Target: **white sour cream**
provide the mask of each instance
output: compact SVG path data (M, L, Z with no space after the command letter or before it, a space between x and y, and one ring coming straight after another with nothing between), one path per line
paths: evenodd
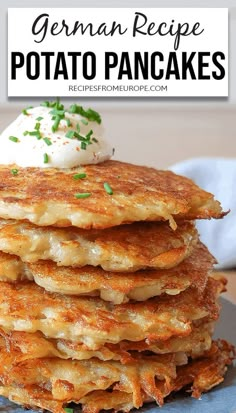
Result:
M27 110L28 115L22 114L6 128L0 136L0 164L15 164L22 167L35 167L46 168L50 167L61 168L72 168L80 165L95 164L102 162L111 158L113 153L113 148L103 139L104 131L103 127L95 122L87 121L87 119L77 114L65 113L65 119L62 119L57 130L53 133L52 128L54 121L50 112L53 108L44 107L40 106ZM92 130L93 132L90 139L91 144L86 146L85 150L81 148L81 141L75 138L71 139L65 136L68 131L78 131L77 125L79 125L79 136L85 136ZM31 132L35 132L36 123L40 123L40 131L41 139L37 139L37 136L23 135L26 131ZM17 142L12 141L9 137L17 138ZM68 118L72 125L68 126L66 119ZM48 146L44 139L45 137L47 142L52 142ZM45 163L45 155L48 162ZM43 119L37 120L39 118Z

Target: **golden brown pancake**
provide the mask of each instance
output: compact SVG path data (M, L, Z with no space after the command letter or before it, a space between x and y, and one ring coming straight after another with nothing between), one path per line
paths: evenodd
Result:
M187 363L187 357L183 354L173 354L157 356L137 356L131 364L124 365L115 361L101 361L94 358L88 361L81 361L63 360L55 358L33 359L22 361L18 361L17 354L12 348L10 353L1 349L0 356L1 363L0 368L0 383L7 386L21 387L30 388L36 386L49 391L54 400L60 401L65 403L71 400L79 400L91 392L98 390L105 390L109 388L119 389L131 395L135 406L138 407L142 405L142 393L149 386L149 381L162 380L168 387L168 382L176 377L176 366Z
M137 221L144 221L169 220L172 227L176 228L175 220L181 218L192 220L199 218L207 219L212 218L221 218L224 214L220 206L219 202L215 201L213 195L202 190L189 179L176 175L169 171L159 171L155 169L116 161L108 161L95 165L89 165L71 170L46 169L34 168L17 168L19 171L17 175L12 175L11 170L14 165L0 167L0 217L7 219L27 220L37 225L44 226L54 225L63 227L74 226L87 229L92 228L104 228ZM108 183L112 187L113 195L109 195L104 188L104 183ZM86 173L86 179L75 180L73 176L80 173ZM89 197L82 199L76 198L76 194L90 193Z
M160 406L163 405L165 397L173 392L179 391L183 388L195 398L200 398L201 394L208 391L219 384L224 380L224 376L227 370L227 366L230 365L235 357L235 349L223 339L213 343L212 347L209 352L206 352L205 356L197 360L190 362L186 365L177 368L177 377L171 380L168 387L163 383L159 381L155 383L157 389L153 389L153 383L150 383L149 391L143 394L143 403L147 403L156 400ZM93 392L81 399L82 409L83 413L98 413L103 410L108 410L113 409L117 411L121 410L127 412L135 407L131 396L132 395L115 390L111 392L101 391ZM57 413L63 413L59 409ZM152 388L152 394L150 391Z
M75 228L67 228L67 229L48 227L41 228L25 222L12 220L0 220L0 250L20 256L23 261L34 262L40 260L54 260L58 265L80 267L87 265L100 266L107 271L120 271L131 272L145 268L170 268L177 265L190 254L198 239L197 232L192 222L183 222L175 232L165 223L138 223L101 230L83 230Z
M163 354L183 352L192 357L200 357L205 351L210 349L212 341L211 337L213 333L213 324L203 319L199 326L194 324L192 330L189 335L182 337L171 337L169 340L150 342L143 341L139 342L123 341L117 344L107 344L96 350L89 349L86 345L62 339L52 339L46 338L41 332L29 333L16 331L6 332L0 329L0 336L4 339L8 349L17 349L22 354L18 357L21 361L33 358L47 358L55 357L63 359L86 360L95 357L103 361L112 360L119 360L123 365L133 361L133 354L144 352L151 352L155 354Z
M200 291L204 291L208 276L213 267L214 259L203 244L199 242L190 256L176 267L164 270L149 270L138 271L134 273L118 273L106 272L99 267L94 267L88 266L81 268L59 267L51 261L41 261L35 264L24 263L16 256L4 253L0 253L0 281L14 282L24 280L32 280L48 291L71 295L76 295L99 296L106 301L110 301L117 305L130 300L144 301L152 297L160 295L164 293L171 295L176 295L183 291L191 286L196 288Z
M234 357L234 348L224 341L218 341L213 344L210 350L200 358L185 364L184 355L147 356L139 357L132 363L127 365L122 365L118 362L104 362L94 359L82 362L56 359L38 359L22 361L17 361L17 352L0 351L0 371L1 375L0 394L19 404L32 408L39 407L48 410L53 413L64 413L64 406L71 401L81 404L84 413L98 413L102 410L130 411L133 407L138 408L147 402L155 401L161 407L164 402L164 398L172 392L184 388L191 391L193 397L200 397L201 393L209 390L221 382L227 369L227 365L231 364Z
M85 344L91 349L97 349L106 343L117 343L123 340L138 341L147 340L151 341L166 340L173 336L186 336L192 331L192 322L208 316L211 320L218 319L219 307L216 301L218 294L224 290L226 280L222 277L217 280L209 278L206 288L202 294L192 287L172 298L167 295L147 300L144 304L140 302L120 304L115 306L98 298L85 298L61 295L47 292L32 282L23 282L16 284L2 282L0 292L0 326L6 330L33 332L40 331L46 336L52 338L61 338Z

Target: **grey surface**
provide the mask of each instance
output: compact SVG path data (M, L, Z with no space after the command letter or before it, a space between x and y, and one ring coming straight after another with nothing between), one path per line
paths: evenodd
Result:
M236 364L234 367L230 367L227 373L224 383L211 391L203 395L199 401L185 395L177 396L167 403L161 409L156 406L157 405L151 404L139 410L138 413L154 413L158 411L161 413L209 413L236 413ZM215 337L227 339L227 340L236 345L236 306L227 301L222 298L222 307L221 316L215 332ZM23 413L27 411L17 407L4 398L0 398L0 412L9 413ZM27 410L28 413L36 413L32 410ZM75 409L75 413L82 411L79 409Z

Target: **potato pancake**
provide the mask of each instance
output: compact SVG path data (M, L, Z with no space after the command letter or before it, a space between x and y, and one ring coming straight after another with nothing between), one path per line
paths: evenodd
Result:
M166 340L173 336L186 336L192 331L192 321L201 319L208 316L212 320L217 319L219 314L219 307L216 301L219 293L225 289L226 280L222 277L217 279L209 278L207 285L203 293L199 293L196 289L191 288L171 298L167 295L147 300L144 306L143 302L127 303L115 306L98 298L78 297L68 296L47 292L32 282L23 282L15 284L2 282L0 292L0 326L7 330L31 332L41 331L46 336L52 338L61 338L85 344L91 349L97 349L106 343L117 343L123 340L137 341L148 340L152 341L161 340Z
M172 337L168 340L151 342L143 341L138 342L122 341L117 344L107 344L96 350L89 349L86 345L62 339L52 339L46 338L41 332L30 333L15 331L7 332L0 329L0 335L5 341L6 345L9 349L14 348L22 353L18 357L21 361L33 358L38 358L55 357L63 359L84 360L90 359L95 357L103 361L112 360L118 360L123 364L129 363L133 361L133 352L151 352L157 354L163 354L183 352L192 357L196 357L200 356L211 347L212 342L211 338L213 331L213 323L203 319L198 326L193 321L193 328L189 335L182 337Z
M12 349L10 353L3 349L0 353L0 394L19 404L29 408L42 408L54 413L64 413L64 408L67 403L73 401L81 405L83 413L98 413L103 410L116 409L114 410L128 412L133 408L140 408L144 403L155 401L161 407L164 403L164 398L172 392L178 391L183 388L192 392L192 396L199 398L201 394L222 382L227 366L231 364L234 357L234 348L224 341L219 341L212 344L212 348L200 358L187 363L184 354L174 354L158 356L149 356L137 357L131 364L123 365L118 362L104 362L94 359L87 361L77 361L54 359L35 359L23 361L17 361L17 353Z
M4 253L0 253L0 281L14 282L24 280L32 280L47 291L70 295L76 295L99 296L104 300L113 302L115 304L120 304L131 300L144 301L152 297L160 295L164 293L171 295L176 295L183 291L191 286L197 288L199 292L204 290L208 276L212 268L215 261L204 245L199 242L190 257L183 261L176 267L164 270L144 270L133 273L117 272L106 272L99 267L86 266L82 268L59 267L51 261L41 261L35 264L24 263L16 256Z
M31 168L21 168L14 165L0 166L0 217L7 219L27 220L39 226L47 226L51 225L63 227L74 226L87 229L92 228L104 228L137 221L145 221L168 220L172 228L176 228L176 219L183 218L191 220L199 218L207 219L212 218L221 218L224 214L218 201L214 200L213 195L201 189L187 178L176 175L169 171L161 171L151 168L115 161L107 161L96 165L88 165L70 170ZM104 187L105 182L109 184L113 194L107 193ZM86 178L76 180L74 176L82 173L86 174ZM11 170L17 167L18 171L17 175L12 175ZM85 192L86 197L82 197Z
M0 250L20 256L23 261L34 262L41 260L53 260L59 265L77 267L82 267L86 265L100 266L107 271L118 271L133 272L145 268L170 268L177 265L190 254L198 239L196 228L191 222L183 222L175 232L165 223L138 223L101 230L84 230L73 228L64 229L51 227L41 228L28 223L12 220L0 220Z

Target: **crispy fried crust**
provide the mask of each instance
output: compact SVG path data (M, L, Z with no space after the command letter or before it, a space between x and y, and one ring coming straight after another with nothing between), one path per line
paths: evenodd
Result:
M219 384L224 380L224 376L227 370L227 366L230 365L235 357L235 348L224 340L218 340L218 342L214 342L210 350L201 358L190 362L186 365L177 368L177 374L176 378L170 380L167 392L165 384L160 381L156 382L156 388L155 392L150 385L148 391L142 394L144 404L155 400L160 406L164 404L164 398L171 393L181 390L183 388L195 398L200 398L201 394L208 391ZM83 398L80 402L82 406L83 413L98 413L102 410L111 410L128 412L135 406L131 396L124 392L115 391L111 392L100 391L96 391ZM57 413L61 413L59 409Z
M184 221L175 232L165 223L138 223L102 230L85 230L74 228L65 229L52 227L42 228L23 222L11 220L0 220L0 249L6 253L14 254L20 256L23 261L34 262L41 260L53 260L60 266L82 267L86 265L100 266L107 271L118 271L133 272L145 268L170 268L177 265L192 252L193 246L198 242L198 235L193 223Z
M58 267L51 261L44 261L34 264L23 263L18 257L8 254L0 253L0 281L15 282L21 280L33 280L40 286L48 291L71 295L78 295L99 296L106 301L110 301L116 304L121 304L130 300L143 301L155 296L165 293L171 295L176 295L183 291L191 286L196 288L201 292L205 288L209 272L212 270L214 259L203 244L199 243L195 248L191 256L174 268L166 270L139 271L135 273L118 273L106 272L98 267L87 266L82 268Z
M170 299L167 295L148 300L144 303L128 303L115 306L102 300L94 298L80 298L48 293L33 283L22 282L16 285L2 282L0 292L0 325L5 329L17 331L34 332L39 331L51 338L62 338L86 344L90 349L97 349L106 343L117 343L123 340L138 341L145 340L166 340L173 336L186 336L192 331L191 322L208 316L213 320L218 318L219 309L216 300L219 293L223 290L226 281L222 278L217 280L210 278L204 293L200 294L196 289L190 288Z
M197 357L203 354L205 351L210 349L212 341L211 338L213 331L213 324L204 319L199 325L193 325L192 331L188 336L182 337L172 337L166 341L147 342L143 341L139 342L123 341L117 344L107 344L96 350L91 350L85 345L70 341L61 339L48 339L41 332L29 333L15 331L7 332L0 329L0 336L5 340L6 346L9 350L13 349L17 350L22 354L17 358L22 361L32 358L38 358L55 357L63 359L83 360L87 360L95 357L103 361L112 360L119 360L123 365L133 361L133 352L144 352L148 351L157 354L163 354L183 352L192 357Z
M10 351L5 345L5 341L0 338L0 380L3 385L29 388L36 385L44 389L50 389L51 394L54 399L59 401L65 402L72 399L78 400L90 393L92 391L112 388L132 394L134 402L137 407L142 403L141 393L148 384L148 375L154 383L155 379L165 381L167 386L170 380L176 377L176 367L187 363L187 358L184 353L180 353L164 355L151 355L147 356L137 354L133 356L133 362L125 365L115 361L101 361L95 358L90 360L72 361L74 360L64 360L57 358L33 358L22 361L19 349L11 346Z
M67 402L72 401L82 405L83 413L98 413L102 410L111 410L128 412L134 407L139 408L145 403L155 400L158 405L163 405L165 397L171 393L187 386L187 390L192 392L193 397L200 397L201 393L208 391L222 381L228 365L230 365L235 355L233 346L224 341L219 341L212 345L211 349L202 357L179 367L175 371L175 365L179 363L170 356L159 356L158 362L155 356L144 357L129 365L123 366L116 362L101 362L100 371L98 367L100 363L94 359L90 362L73 362L72 369L65 369L63 363L51 361L47 359L35 360L36 366L30 361L12 364L11 357L5 356L4 361L11 369L11 375L6 374L1 366L1 379L0 394L9 398L16 403L32 408L41 408L46 409L53 413L64 413L63 407ZM74 373L78 368L81 374L77 378L76 382L72 386ZM91 374L88 369L89 364L93 369L93 376L92 381L86 382ZM92 387L101 387L102 390L89 391ZM112 389L110 385L108 393L106 389L109 383L113 384ZM165 362L161 364L160 357L165 357ZM114 381L117 375L117 382L114 386ZM103 370L104 375L100 377ZM86 396L81 396L84 392ZM120 380L122 372L122 381Z
M0 217L27 220L37 225L44 226L53 225L65 227L73 225L82 228L104 228L136 221L144 221L169 220L172 227L176 228L175 218L195 219L200 218L221 218L224 214L220 206L219 202L215 201L212 195L200 189L189 179L176 175L169 171L159 171L155 169L116 161L109 161L96 165L89 165L67 171L54 169L26 168L17 167L19 171L17 176L13 176L10 171L14 165L0 167ZM75 193L91 192L91 196L85 199L75 199ZM83 172L87 174L86 179L74 180L72 175ZM113 195L108 195L104 189L104 182L108 182L113 190Z

